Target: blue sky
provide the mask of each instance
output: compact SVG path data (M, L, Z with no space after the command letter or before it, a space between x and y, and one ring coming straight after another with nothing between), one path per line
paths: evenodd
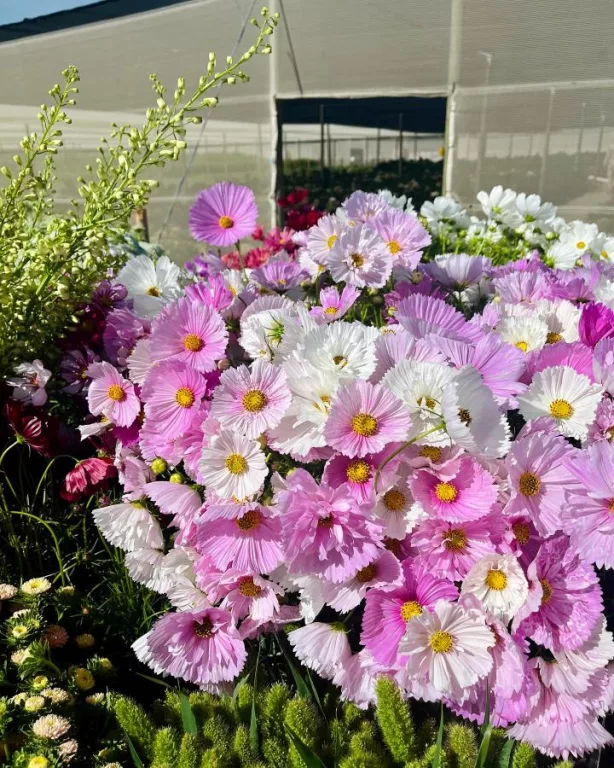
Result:
M34 18L38 16L45 15L59 11L91 4L94 0L0 0L0 25L21 21L25 18Z

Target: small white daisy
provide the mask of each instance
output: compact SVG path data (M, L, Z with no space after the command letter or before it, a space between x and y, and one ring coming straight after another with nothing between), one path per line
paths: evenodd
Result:
M264 455L258 442L230 432L222 432L219 436L215 437L203 451L199 464L199 470L209 493L214 492L218 497L228 499L232 498L245 499L258 492L268 473Z
M512 344L526 353L541 348L546 344L548 333L548 327L545 321L534 314L530 315L525 315L506 317L497 325L496 330L503 340Z
M368 379L374 371L376 363L375 342L379 335L378 329L366 326L358 322L350 323L339 321L315 329L306 335L299 351L302 357L315 368L336 374L339 381L344 382L356 379Z
M522 416L527 420L535 419L546 416L554 420L561 434L565 436L582 440L586 437L587 432L595 417L595 413L603 392L602 386L591 383L589 379L568 366L553 366L535 374L528 390L517 398Z
M50 590L52 585L48 579L44 578L33 578L23 583L21 587L21 592L26 595L30 596L34 596L42 594Z
M130 259L117 276L116 282L125 286L128 292L128 297L134 300L134 310L138 316L150 318L155 317L166 304L179 297L181 293L179 279L181 272L178 266L171 262L167 256L161 256L155 264L147 255L141 254Z
M162 549L164 545L163 536L158 522L140 502L132 501L117 504L94 510L93 515L95 522L105 539L112 545L129 552L143 548Z
M468 571L461 588L461 594L473 594L481 603L486 611L490 612L502 620L507 622L511 620L526 601L528 594L528 584L522 569L515 555L504 555L492 554L482 558Z

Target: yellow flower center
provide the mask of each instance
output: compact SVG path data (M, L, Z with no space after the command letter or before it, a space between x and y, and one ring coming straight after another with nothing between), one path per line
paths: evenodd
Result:
M403 509L406 503L406 495L397 489L391 489L384 494L383 498L383 502L386 508L391 511L399 511Z
M398 241L394 240L392 240L387 243L388 247L389 250L392 255L396 255L397 254L402 250L401 246Z
M331 528L334 523L334 519L332 513L320 518L318 520L317 526L321 528Z
M146 294L155 297L159 297L161 294L159 289L155 286L151 286L147 289Z
M505 589L507 585L507 575L498 569L493 569L488 571L485 579L485 583L489 588L497 591L501 591Z
M233 227L234 223L233 219L228 216L224 215L219 218L219 226L223 229L229 229Z
M578 241L576 244L577 249L582 250L586 249L586 243L583 241Z
M367 566L359 570L355 577L357 581L364 584L369 582L373 580L377 574L377 568L375 563L372 563Z
M528 343L524 341L516 341L515 345L517 348L526 353L528 349Z
M547 335L546 339L546 343L549 344L554 344L560 342L563 338L561 334L554 332L549 332Z
M435 653L447 653L452 650L454 643L454 639L450 633L443 631L437 631L429 638L429 644Z
M240 475L246 472L248 468L247 460L241 455L237 453L232 453L225 459L225 466L232 475Z
M328 237L328 238L326 242L328 250L329 249L331 249L335 243L337 239L337 235L333 234Z
M190 388L186 387L181 387L177 392L175 398L176 402L183 408L190 408L194 404L195 398L194 392Z
M541 481L539 477L530 472L524 472L519 479L519 492L525 496L530 497L537 495L539 493L541 486Z
M512 524L512 531L516 539L521 546L524 546L529 543L530 539L530 529L528 525L524 523L519 522Z
M423 610L421 605L416 601L410 601L403 603L400 609L400 615L403 621L408 622L412 619L422 614Z
M213 624L209 618L205 617L201 622L194 621L193 626L193 630L197 637L202 638L209 638L213 636Z
M203 340L195 334L188 334L184 339L184 347L187 351L194 352L198 352L203 348L204 344Z
M264 409L268 402L268 399L262 391L257 389L253 389L246 392L243 396L242 401L242 405L245 410L249 412L258 412Z
M364 413L359 413L352 417L351 424L352 430L361 437L371 437L377 433L379 428L377 419L370 414Z
M451 503L455 501L458 495L457 489L451 482L439 482L435 488L435 494L438 500L444 503Z
M436 401L434 399L427 396L421 396L417 398L417 403L418 407L423 405L430 410L434 409L436 405Z
M467 537L465 531L459 528L460 529L451 529L444 534L444 545L447 550L455 552L463 550L466 546L467 542Z
M555 399L550 405L549 409L552 416L557 419L568 419L574 414L574 408L568 401L561 399Z
M419 456L425 458L429 458L433 462L437 463L441 460L442 452L442 448L435 446L425 446L420 449Z
M127 397L122 387L118 384L113 384L109 386L107 392L107 396L112 400L118 402L122 402Z
M552 588L548 580L544 579L541 579L540 582L543 592L542 599L542 603L547 603L551 600L553 592Z
M262 592L262 588L254 583L253 578L248 578L240 582L239 588L239 592L244 596L251 598L256 598L260 596Z
M611 499L608 503L608 509L610 513L614 514L614 499Z
M256 509L247 511L242 517L236 519L235 522L238 528L243 531L247 531L252 530L260 524L262 520L262 516L259 510Z
M350 256L353 265L355 268L359 268L363 266L364 262L364 258L361 254L355 253Z
M324 310L324 314L330 315L334 315L337 314L338 310L336 307L328 307Z
M371 473L371 465L367 462L363 460L356 460L349 463L346 469L346 476L349 481L354 483L363 484L369 480Z

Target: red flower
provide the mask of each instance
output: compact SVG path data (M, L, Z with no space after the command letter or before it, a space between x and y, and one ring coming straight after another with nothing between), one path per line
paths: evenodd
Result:
M286 226L296 231L303 231L308 229L316 223L326 212L313 209L290 210L286 213L285 222Z
M73 502L84 497L89 497L99 490L105 490L108 486L108 481L117 474L111 458L88 458L78 463L65 477L63 486L60 492L60 496L67 501Z
M258 224L260 225L257 225L254 231L251 236L252 240L262 241L264 238L264 231L262 225Z
M26 444L32 449L46 457L50 457L50 446L48 430L46 429L47 421L44 414L42 416L31 411L20 402L11 400L4 404L3 413L5 419L18 441Z
M309 191L307 188L296 188L285 197L278 200L278 205L283 208L301 205L307 202Z

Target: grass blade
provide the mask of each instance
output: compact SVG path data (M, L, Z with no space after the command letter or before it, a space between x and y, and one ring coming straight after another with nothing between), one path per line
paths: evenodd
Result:
M196 720L188 698L185 694L180 692L179 695L180 700L182 721L184 732L193 735L197 735L198 730Z
M290 741L296 749L307 768L326 768L325 764L322 761L301 739L295 731L290 726L286 725L285 728Z
M444 707L442 702L441 705L440 721L436 743L436 750L431 764L432 768L441 768L441 758L443 742L444 728L445 721L444 714Z
M483 731L480 746L476 760L475 768L485 768L489 750L493 729L493 725L489 723Z
M515 741L512 739L508 739L503 746L499 756L498 768L510 768L511 764L512 757L515 745Z
M126 734L124 734L127 741L130 755L134 764L135 768L144 768L144 765L139 756L130 737Z

